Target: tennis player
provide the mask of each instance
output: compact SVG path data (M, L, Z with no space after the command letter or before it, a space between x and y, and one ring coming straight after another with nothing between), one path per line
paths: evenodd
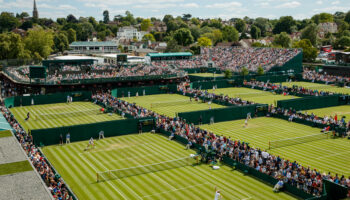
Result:
M70 97L71 96L67 95L67 103L71 102L70 101Z
M217 200L222 199L222 195L221 194L219 189L218 191L216 186L215 188L215 196L214 200Z
M244 128L248 126L248 119L246 117L245 122Z
M95 146L93 138L91 137L88 144L86 149L84 150L88 150L89 147L94 148Z
M25 121L28 121L30 117L30 112L28 112L27 114L27 118L26 116Z

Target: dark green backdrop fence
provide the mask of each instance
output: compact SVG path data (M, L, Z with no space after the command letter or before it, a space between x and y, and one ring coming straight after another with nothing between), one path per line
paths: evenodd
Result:
M134 87L118 88L111 90L112 96L120 98L124 96L125 97L129 96L128 95L128 92L130 92L130 96L136 96L137 91L138 93L138 95L141 96L143 95L143 91L145 90L145 94L148 95L159 94L163 94L171 92L176 92L177 86L176 84L171 84L167 85L162 85L150 86Z
M197 89L201 88L203 90L209 89L213 89L213 86L217 86L217 88L224 88L231 87L235 86L232 84L235 83L231 80L218 80L216 81L203 81L193 82L192 84L192 88Z
M31 131L35 145L51 145L59 143L60 135L61 133L65 141L66 134L69 132L71 136L71 142L81 141L84 140L88 140L92 137L94 138L98 138L98 133L103 129L105 137L117 136L135 133L139 132L138 131L138 122L141 120L147 119L145 118L141 119L133 119L117 120L97 123L89 124L83 124L79 125L62 127L46 129L39 129ZM143 131L147 132L151 130L154 126L144 126Z
M252 118L254 114L258 105L249 105L247 106L234 106L225 108L221 108L208 110L198 111L188 112L178 113L178 116L184 119L189 123L191 123L198 124L200 116L202 117L202 123L206 124L210 122L210 118L214 116L214 122L220 122L234 120L242 119L246 118L247 114L247 113L251 112ZM259 115L264 115L264 113L259 113Z
M336 96L316 96L294 99L287 100L277 101L277 106L281 108L285 108L287 109L292 108L298 111L303 110L315 109L320 108L335 106L337 106L341 104L340 99L339 101L340 96L334 95Z
M78 101L91 100L92 92L90 91L79 91L75 92L55 93L43 95L24 96L20 96L12 97L5 99L5 105L8 107L12 106L13 107L21 106L26 106L31 105L32 98L34 101L34 105L46 104L57 103L62 103L67 101L67 97L68 95L73 97L73 101Z

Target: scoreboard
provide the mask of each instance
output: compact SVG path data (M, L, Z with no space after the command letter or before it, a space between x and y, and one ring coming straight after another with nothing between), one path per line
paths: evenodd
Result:
M46 68L42 66L30 66L29 69L30 72L29 73L30 76L28 76L32 79L33 78L46 78Z

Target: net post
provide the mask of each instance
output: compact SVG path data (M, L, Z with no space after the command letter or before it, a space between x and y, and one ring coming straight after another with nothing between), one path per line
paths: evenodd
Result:
M269 140L269 151L271 149L271 145Z
M97 171L96 174L97 182L99 182L99 176Z

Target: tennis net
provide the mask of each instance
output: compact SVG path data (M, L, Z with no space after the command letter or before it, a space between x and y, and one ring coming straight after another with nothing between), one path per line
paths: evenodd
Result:
M52 119L61 118L74 117L79 116L90 115L99 113L100 109L86 109L88 110L83 110L70 112L54 113L36 113L35 116L35 120L39 120Z
M290 146L294 145L299 144L310 142L324 139L328 139L329 135L328 131L327 133L322 133L311 135L300 137L293 138L280 140L272 141L269 142L269 149L271 149L283 147Z
M235 94L236 97L243 98L256 97L265 96L269 96L273 94L269 92L254 92L252 93L241 93Z
M172 106L179 105L183 105L195 103L200 103L198 102L193 99L192 101L188 100L175 101L159 102L151 103L151 108L163 107Z
M195 164L195 159L194 159L190 157L184 157L186 158L182 158L163 162L153 164L136 166L134 167L112 170L101 172L97 172L97 182L124 178L127 177L150 173L154 172L167 170L177 168L188 166Z

